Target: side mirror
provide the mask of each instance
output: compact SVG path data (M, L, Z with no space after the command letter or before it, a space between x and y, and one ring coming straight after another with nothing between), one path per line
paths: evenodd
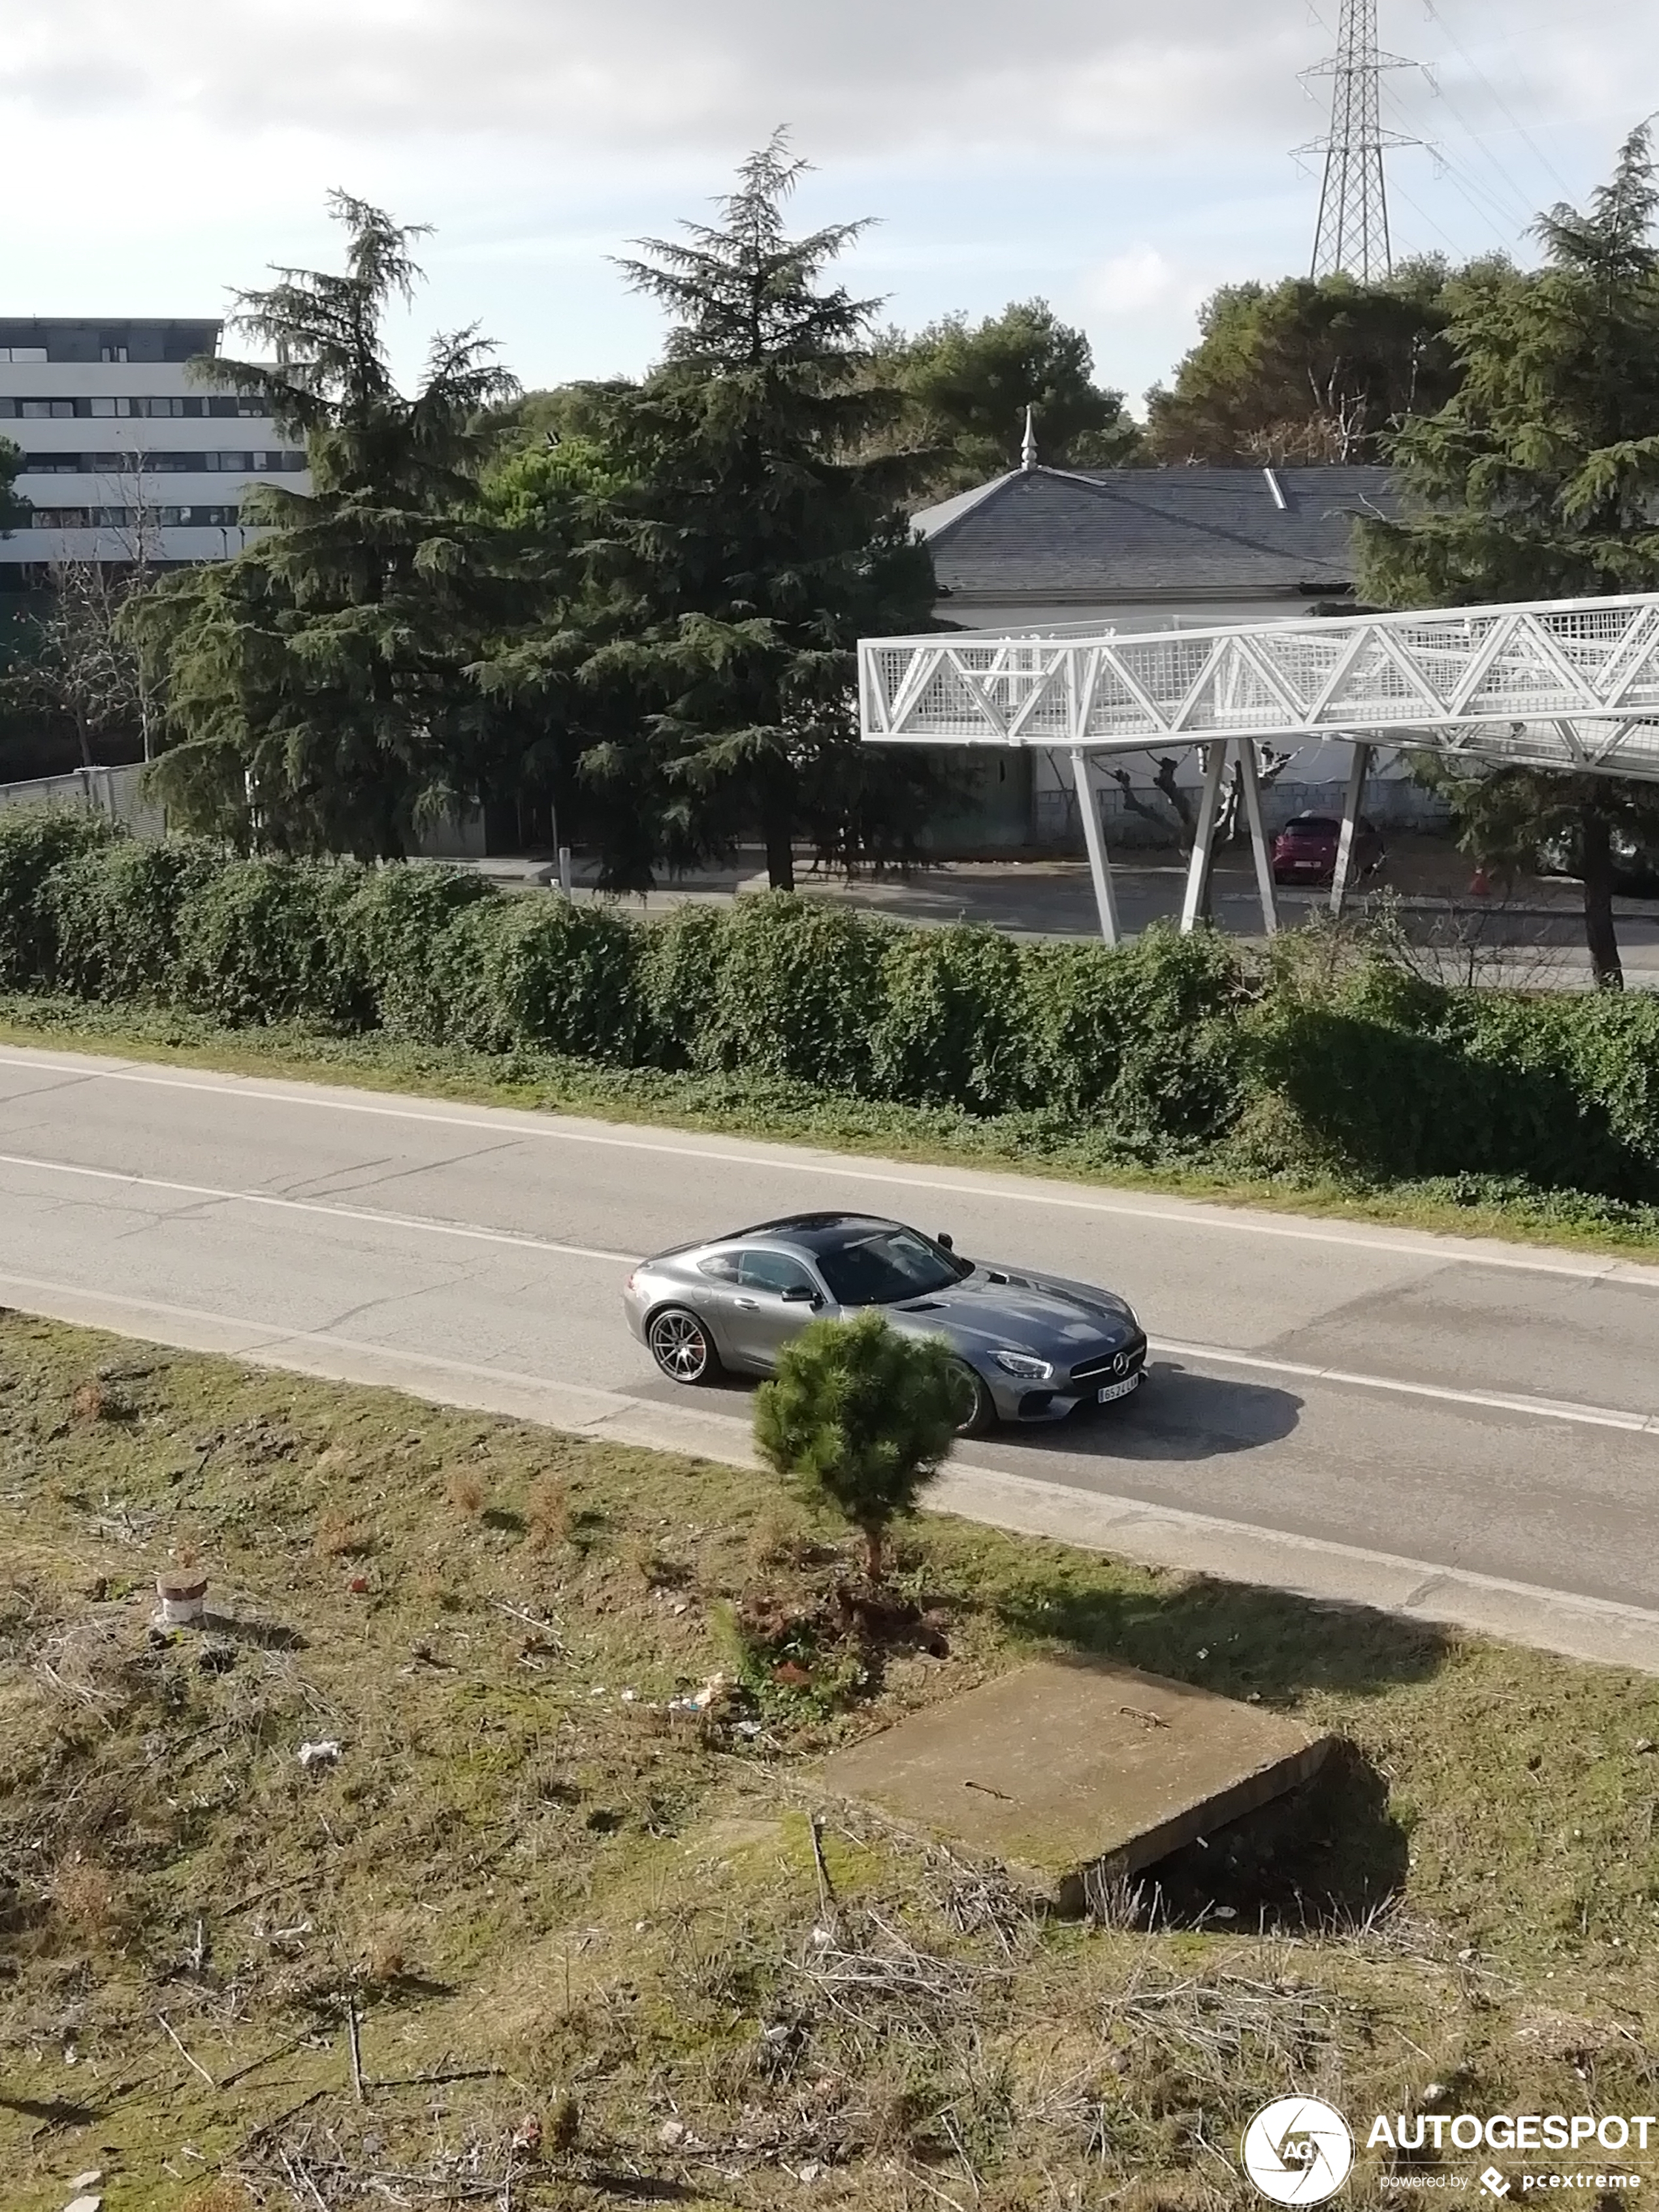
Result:
M948 1252L954 1251L954 1243L951 1236L945 1232L939 1232L936 1236L934 1241L940 1248Z
M821 1303L820 1294L810 1285L803 1284L787 1285L781 1293L783 1301L788 1303L803 1303L816 1306Z

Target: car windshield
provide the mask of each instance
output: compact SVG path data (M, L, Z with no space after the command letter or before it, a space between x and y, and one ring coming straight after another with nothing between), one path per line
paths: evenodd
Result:
M876 1229L855 1234L835 1249L821 1249L817 1255L819 1268L836 1303L843 1306L864 1306L901 1302L937 1291L959 1281L972 1272L972 1263L955 1257L916 1231L897 1227Z
M1319 817L1304 817L1291 820L1283 834L1291 839L1323 838L1340 831L1340 823L1333 820Z

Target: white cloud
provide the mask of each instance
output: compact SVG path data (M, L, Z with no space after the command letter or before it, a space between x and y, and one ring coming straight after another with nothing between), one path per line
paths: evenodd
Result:
M1279 125L1297 98L1291 74L1309 40L1282 30L1274 0L1167 0L1152 32L1139 0L1025 0L1018 11L986 0L842 0L833 12L811 0L9 0L8 50L0 63L0 94L51 117L131 106L207 114L249 131L283 125L364 133L494 130L607 144L727 145L786 119L824 152L1048 142L1126 147L1187 125L1247 137Z
M434 278L410 331L482 318L531 378L641 367L657 340L654 313L623 290L605 257L705 207L741 154L783 121L822 172L803 194L803 221L876 212L884 222L854 258L852 282L892 295L887 313L912 325L956 307L979 315L1039 290L1094 331L1102 374L1139 390L1191 342L1193 307L1218 283L1305 265L1317 183L1296 178L1284 152L1322 127L1297 81L1330 36L1293 0L8 0L0 59L0 129L15 188L1 308L12 312L211 312L231 284L258 284L265 264L333 258L321 194L335 183L440 228L422 253ZM1395 234L1404 249L1511 246L1523 213L1595 182L1659 70L1659 11L1642 0L1595 0L1611 36L1552 1L1437 0L1431 22L1405 0L1383 0L1382 40L1440 65L1446 100L1407 73L1391 82L1389 125L1442 143L1462 179L1436 179L1421 154L1399 157Z
M1153 245L1143 243L1111 257L1084 274L1079 288L1080 296L1092 314L1103 317L1139 316L1150 312L1191 312L1213 288L1214 276L1177 264Z

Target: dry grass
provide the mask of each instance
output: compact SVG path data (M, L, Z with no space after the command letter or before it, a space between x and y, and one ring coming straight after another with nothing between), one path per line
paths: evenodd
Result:
M332 1508L326 1510L319 1518L313 1546L319 1556L325 1559L360 1558L367 1556L374 1547L374 1532L371 1523Z
M96 2164L112 2173L111 2212L259 2212L511 2200L517 2212L596 2212L621 2190L747 2212L806 2202L846 2212L1198 2211L1241 2202L1232 2150L1248 2112L1294 2083L1357 2111L1416 2109L1437 2081L1468 2110L1652 2110L1659 2017L1653 1814L1659 1685L1220 1584L1166 1577L942 1521L901 1554L903 1596L945 1620L948 1651L858 1687L832 1654L799 1692L758 1671L750 1726L672 1717L667 1703L744 1662L741 1620L803 1607L846 1569L817 1529L745 1475L182 1355L155 1355L126 1420L72 1422L73 1393L111 1348L77 1333L7 1315L0 1331L0 2039L12 2054L0 2103L5 2212L62 2212L64 2177ZM998 1874L820 1802L811 1774L824 1747L1041 1648L1096 1650L1298 1714L1354 1747L1275 1837L1258 1826L1164 1869L1086 1925L1049 1923ZM152 1637L155 1569L188 1541L208 1555L226 1613L205 1636ZM373 1588L355 1594L324 1531L374 1530ZM1375 2154L1348 2194L1375 2201ZM367 2102L351 2081L356 2019Z
M541 1474L531 1483L526 1495L525 1512L527 1540L533 1555L544 1559L560 1551L571 1541L574 1527L574 1509L569 1482L557 1474Z
M91 1942L110 1939L119 1931L123 1919L123 1889L109 1869L87 1859L76 1851L53 1869L48 1890L54 1911L80 1940Z
M458 1514L469 1520L477 1520L484 1511L489 1493L482 1478L471 1469L459 1469L451 1474L445 1482L445 1494L450 1504Z

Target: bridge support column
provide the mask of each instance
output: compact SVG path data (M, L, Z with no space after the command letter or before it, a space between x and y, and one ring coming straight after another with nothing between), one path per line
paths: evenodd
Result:
M1337 855L1334 864L1329 905L1332 915L1340 917L1343 912L1352 875L1353 844L1361 812L1366 781L1374 749L1369 743L1355 742L1352 745Z
M1102 936L1108 946L1120 943L1121 932L1113 881L1106 848L1097 796L1090 771L1089 754L1079 746L1072 750L1072 765Z
M1243 796L1252 848L1264 933L1270 936L1277 933L1279 924L1271 852L1266 836L1261 805L1260 781L1255 741L1246 734L1236 739Z
M1211 741L1205 748L1206 765L1180 922L1181 934L1191 933L1200 920L1207 916L1212 850L1228 744L1224 738Z

